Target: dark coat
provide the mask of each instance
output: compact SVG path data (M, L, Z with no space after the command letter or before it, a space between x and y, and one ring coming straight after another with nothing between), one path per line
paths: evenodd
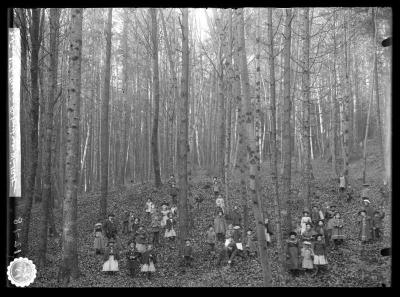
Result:
M299 265L300 247L299 242L296 238L294 241L290 240L288 240L286 246L286 250L287 266L289 270L295 269L299 269Z
M110 255L113 255L115 260L119 260L119 251L117 246L115 244L112 248L109 246L106 247L104 255L104 260L106 261L108 260Z
M192 257L193 251L193 250L192 246L186 246L186 244L183 251L183 255L186 257Z
M372 227L375 229L382 229L383 225L383 221L385 214L386 213L382 213L378 216L374 216L372 220Z
M225 234L227 227L226 221L224 217L217 216L214 220L214 229L216 233L221 233Z
M176 220L174 219L167 219L166 224L166 229L169 230L174 229L174 228L176 224Z
M231 214L229 218L233 225L234 226L240 226L241 224L241 219L242 221L241 215L236 209L236 211L234 210Z
M239 229L235 229L233 232L232 239L237 243L243 242L242 241L241 239L242 235L242 231Z
M321 242L318 241L314 243L314 254L320 256L318 255L322 255L326 256L326 245L325 243L321 241Z
M153 249L152 251L147 251L142 254L142 264L150 264L150 259L155 265L157 262L157 256Z
M147 234L145 230L139 231L141 230L138 230L135 235L135 242L141 244L147 244L147 240L148 238Z
M115 222L110 222L112 221L107 220L104 225L104 228L105 234L108 239L113 238L117 235L117 226Z

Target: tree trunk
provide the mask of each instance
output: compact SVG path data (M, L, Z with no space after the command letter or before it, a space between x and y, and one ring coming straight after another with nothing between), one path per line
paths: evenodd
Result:
M152 146L153 163L155 178L155 186L160 188L161 184L160 167L158 148L158 135L159 103L160 99L159 82L158 56L158 37L157 14L157 10L154 8L150 8L150 11L152 23L152 30L151 34L152 38L152 54L153 76L153 92L155 108L154 115L153 127L151 144Z
M311 207L311 153L310 116L311 112L310 89L310 65L309 61L310 41L309 8L304 8L303 11L303 56L303 70L302 81L303 103L303 136L305 159L304 174L303 178L305 187L305 201L307 206L310 211Z
M182 34L182 69L180 107L180 121L178 139L178 156L177 165L178 169L179 207L179 239L180 255L183 251L185 241L188 235L188 204L187 200L188 188L188 168L187 164L188 152L188 124L189 102L189 51L188 40L189 36L188 19L188 8L184 8L182 11L182 22L181 26Z
M31 95L32 97L31 106L29 114L30 122L27 123L27 134L30 135L30 149L27 179L27 188L23 213L22 217L23 219L23 224L21 240L22 250L22 254L26 256L28 255L29 247L28 238L32 204L35 182L35 177L38 164L38 123L39 101L38 70L38 57L40 45L39 38L39 29L40 9L32 9L32 22L30 27L31 45L31 62L30 66L31 78Z
M51 84L45 108L46 112L45 119L45 142L43 163L43 167L42 171L43 175L43 187L42 208L42 212L39 239L40 237L39 246L39 266L43 268L46 264L47 238L48 232L48 225L50 209L49 206L51 198L51 178L52 174L51 167L52 154L51 156L53 121L53 109L55 101L55 97L57 88L58 51L57 40L59 26L60 10L56 8L51 8L49 20L50 28L50 76Z
M289 233L292 229L292 223L290 206L291 168L291 129L290 124L292 104L290 96L290 58L291 36L291 31L292 11L290 7L285 9L286 14L285 21L285 30L284 35L285 41L283 55L284 53L284 94L283 107L284 111L283 118L282 144L283 164L283 173L282 177L283 183L283 189L282 193L283 197L283 209L282 213L284 214L286 221L286 228Z
M276 95L275 74L274 47L273 32L272 23L273 25L272 16L272 8L268 8L268 28L269 50L269 61L270 83L270 93L271 125L271 149L272 147L271 163L273 187L274 205L276 228L277 248L279 252L279 276L281 281L285 282L285 271L284 267L285 261L283 250L283 242L281 226L281 214L279 194L278 172L277 167L277 160L278 156L277 152L276 131Z
M101 110L101 197L100 204L99 217L103 219L106 217L107 209L108 182L109 144L109 111L110 89L110 76L111 44L112 13L112 8L108 8L108 20L106 34L106 55L105 68L104 85L103 98Z
M241 84L243 92L243 106L246 112L246 129L248 142L247 147L249 154L250 169L249 172L249 186L253 204L253 211L256 223L259 252L259 257L263 271L264 286L269 287L272 281L270 264L268 260L264 227L262 216L262 209L259 203L259 156L257 149L257 143L258 141L254 129L254 121L253 112L250 105L250 88L247 65L247 61L245 45L244 26L244 17L243 8L238 9L239 25L239 38L240 46L239 50L241 77L242 77Z
M67 284L70 276L77 278L79 277L78 256L77 196L79 158L77 158L79 147L79 127L80 111L81 79L82 39L82 28L83 10L79 8L71 8L70 41L70 47L71 51L69 60L70 74L70 79L68 91L67 111L66 144L65 192L63 207L63 225L62 248L62 260L60 268L63 284Z

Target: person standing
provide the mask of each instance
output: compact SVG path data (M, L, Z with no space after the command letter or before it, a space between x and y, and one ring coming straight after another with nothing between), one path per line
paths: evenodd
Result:
M217 240L224 243L226 230L227 229L226 222L225 218L223 216L223 212L221 211L220 210L214 220L214 229L217 236Z
M114 213L113 215L112 213L108 215L108 219L105 223L104 225L104 229L107 240L115 239L114 240L114 241L116 240L117 232L117 227L115 222L114 221Z

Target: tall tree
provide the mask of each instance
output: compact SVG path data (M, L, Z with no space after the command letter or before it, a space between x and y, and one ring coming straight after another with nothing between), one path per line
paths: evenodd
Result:
M265 231L262 216L262 209L259 200L259 188L260 184L259 179L259 155L257 151L257 139L254 127L254 117L252 109L250 105L250 88L245 45L244 26L244 17L243 8L240 9L238 9L239 25L239 38L240 46L239 51L241 76L242 78L241 83L243 94L243 99L246 117L246 130L248 142L247 147L249 154L249 161L250 165L249 172L249 187L253 205L253 211L256 223L259 253L260 260L263 271L264 286L271 286L272 279L270 265L267 253Z
M182 66L181 89L179 119L180 121L178 139L178 160L177 160L179 192L178 199L179 197L179 229L180 251L182 252L188 232L188 203L187 199L188 189L188 167L187 163L188 155L188 125L189 103L189 44L188 40L189 36L188 19L188 8L182 8L182 15L181 29L182 33Z
M289 203L290 199L291 177L291 131L290 122L292 105L290 93L290 61L291 39L291 30L292 12L291 8L285 8L285 14L286 12L285 21L284 38L285 40L283 53L284 57L283 84L284 82L283 105L283 120L282 143L283 167L283 173L282 177L283 183L283 189L282 193L283 197L283 207L284 211L282 212L285 216L286 220L286 227L288 232L290 232L292 228L290 204Z
M281 221L281 211L279 195L279 190L278 175L277 162L278 154L277 156L276 123L276 96L275 73L275 67L274 44L272 12L273 8L268 8L268 23L269 55L270 88L270 94L271 124L271 145L272 151L271 160L273 188L274 204L274 209L275 213L277 246L278 251L282 251L279 254L279 265L281 280L285 281L284 274L284 267L285 261L284 257L283 248Z
M109 111L110 89L110 79L111 57L111 40L112 18L112 8L108 8L108 19L106 33L106 47L105 70L104 79L103 96L101 111L101 192L100 209L99 214L100 218L105 218L107 211L108 180L108 176L109 148Z
M154 8L150 8L150 12L152 24L151 38L152 40L152 55L153 77L153 89L154 103L155 105L153 127L151 145L152 145L153 163L154 172L155 176L155 186L160 188L161 184L160 167L158 148L158 133L159 111L160 99L159 80L158 57L158 35L157 14L157 10Z
M27 255L29 248L28 238L32 204L35 184L35 179L38 163L38 124L39 102L39 97L38 74L39 68L38 59L40 44L39 36L40 18L40 9L33 9L31 15L30 33L31 43L31 57L30 61L31 87L31 101L29 115L30 122L29 120L27 127L30 131L26 133L30 135L30 146L29 161L27 179L27 188L23 213L22 217L23 221L22 236L21 235L22 254Z
M310 89L310 65L309 61L310 41L309 8L303 8L303 30L302 34L303 42L303 50L302 69L303 73L302 77L303 109L303 138L305 158L304 174L303 179L304 177L305 192L306 202L308 209L311 209L311 164L310 125L311 102Z
M67 284L70 277L76 278L79 276L78 257L77 206L78 175L79 163L78 154L79 146L79 129L80 111L81 81L82 40L82 31L83 9L79 8L71 8L70 36L69 71L70 75L69 80L67 103L66 151L65 184L63 206L63 221L62 244L62 261L60 267L60 275L62 275L62 283Z
M51 167L51 163L52 157L51 152L53 128L53 111L57 87L58 54L57 38L59 27L60 9L55 8L51 8L49 17L50 31L50 82L51 84L45 107L46 112L45 123L45 141L43 167L42 171L43 175L42 210L39 247L39 266L43 267L46 263L47 238L48 230L48 224L50 211L51 189L51 178L52 174Z

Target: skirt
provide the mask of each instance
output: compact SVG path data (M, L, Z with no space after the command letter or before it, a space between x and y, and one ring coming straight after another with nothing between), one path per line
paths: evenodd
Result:
M314 255L314 264L317 265L324 265L328 264L328 263L325 256L323 255Z
M302 264L302 268L309 269L313 269L313 262L310 258L310 260L306 259L303 259Z
M144 253L146 250L146 245L144 244L136 243L136 248L139 253Z
M174 229L172 227L172 229L168 231L167 229L165 232L165 236L166 238L171 237L175 237L176 235L176 233Z
M165 227L166 226L166 222L168 218L169 217L163 216L160 225L161 223L161 227Z
M103 265L103 271L119 271L118 265L118 261L114 260L114 256L110 256L108 261L106 261Z
M104 250L105 246L105 241L103 236L98 236L100 237L95 237L94 244L94 249L97 250Z
M150 263L151 264L143 264L141 268L141 272L154 272L156 271L155 268L154 264L151 260Z

